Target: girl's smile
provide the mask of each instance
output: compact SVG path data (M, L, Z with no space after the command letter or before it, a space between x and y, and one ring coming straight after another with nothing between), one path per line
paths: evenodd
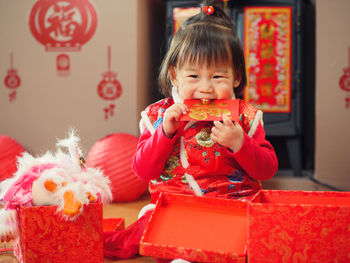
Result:
M172 84L178 88L178 94L181 99L229 99L234 98L234 88L239 87L240 81L236 79L232 66L219 66L215 65L211 66L185 63L184 65L170 68L170 73Z

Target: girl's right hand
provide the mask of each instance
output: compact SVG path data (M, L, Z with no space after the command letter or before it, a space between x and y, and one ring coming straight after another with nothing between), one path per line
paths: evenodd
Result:
M187 106L181 103L175 103L166 110L164 114L163 125L163 131L166 137L171 138L174 136L181 123L180 119L182 115L188 114L188 110Z

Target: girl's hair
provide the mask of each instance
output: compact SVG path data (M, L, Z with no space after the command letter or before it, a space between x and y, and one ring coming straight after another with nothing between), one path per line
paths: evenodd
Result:
M161 65L158 80L159 85L162 92L167 97L171 96L171 85L169 71L170 66L182 66L185 62L194 63L206 64L210 66L218 63L226 65L232 64L236 78L240 79L240 86L234 89L236 97L240 97L246 84L246 76L244 56L242 47L234 26L229 18L220 6L211 1L205 0L201 6L214 6L214 13L209 15L203 11L185 21L172 39L167 53Z

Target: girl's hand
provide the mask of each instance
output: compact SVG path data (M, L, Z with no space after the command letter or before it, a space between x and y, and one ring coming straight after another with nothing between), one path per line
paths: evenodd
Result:
M223 115L223 122L218 121L214 121L214 126L212 129L211 138L214 142L219 144L230 149L234 152L236 152L239 150L243 143L244 134L243 129L239 123L235 121L233 122L225 115Z
M164 114L163 125L163 131L166 137L171 138L173 137L179 127L181 122L180 120L181 116L187 114L188 110L187 106L181 103L175 103L166 110Z

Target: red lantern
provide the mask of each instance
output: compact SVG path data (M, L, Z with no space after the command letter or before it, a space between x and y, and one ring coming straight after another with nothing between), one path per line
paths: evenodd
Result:
M9 137L4 135L0 135L0 181L2 181L9 178L13 176L13 175L17 170L17 157L21 156L24 151L25 151L23 147L17 142L13 139Z
M87 157L86 164L89 167L100 168L111 181L111 189L113 196L113 200L118 202L127 201L132 201L138 198L146 191L148 183L138 178L135 174L132 168L132 158L136 151L138 141L138 137L129 134L121 133L115 133L117 134L112 134L101 139L94 144L90 150Z

